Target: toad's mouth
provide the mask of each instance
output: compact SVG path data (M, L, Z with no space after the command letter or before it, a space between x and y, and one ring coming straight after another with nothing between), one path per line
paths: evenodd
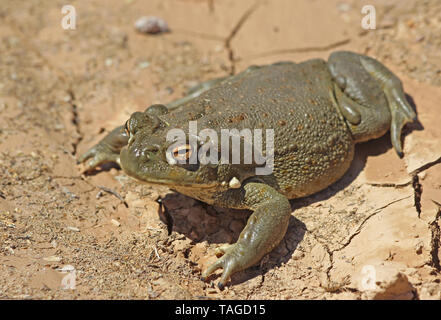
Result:
M210 189L215 188L220 184L213 182L215 183L201 183L195 182L195 183L165 179L150 177L141 177L127 173L130 177L141 183L160 185L166 186L172 189L178 187L182 187L198 189Z
M167 163L158 159L153 154L148 161L152 165L148 165L127 148L122 148L120 155L120 164L125 173L139 182L166 186L170 188L177 187L181 187L197 189L210 189L218 187L219 183L216 181L211 181L207 182L203 177L194 172L189 171Z

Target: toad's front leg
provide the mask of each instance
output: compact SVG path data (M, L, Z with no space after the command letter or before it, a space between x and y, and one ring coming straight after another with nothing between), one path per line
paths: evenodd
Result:
M234 202L239 200L243 201L245 206L254 211L248 220L247 225L241 233L236 243L223 249L224 255L208 267L202 274L202 281L216 270L222 268L223 272L218 286L222 289L229 278L233 274L256 264L268 253L274 249L280 242L283 238L287 230L291 213L291 207L287 198L270 186L263 183L251 182L245 184L242 188L235 190L236 194L232 196Z
M120 164L120 151L128 142L129 137L124 127L125 126L119 126L106 135L101 141L78 158L78 163L85 163L85 172L92 170L101 165L105 163L114 162Z

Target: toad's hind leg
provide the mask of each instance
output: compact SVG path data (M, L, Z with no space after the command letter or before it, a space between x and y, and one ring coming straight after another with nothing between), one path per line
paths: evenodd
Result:
M401 130L405 124L414 120L416 116L406 99L401 81L394 74L378 61L369 57L346 51L341 51L332 53L328 60L328 66L336 86L335 93L338 107L347 122L355 141L360 142L379 137L390 128L392 144L398 154L402 157Z

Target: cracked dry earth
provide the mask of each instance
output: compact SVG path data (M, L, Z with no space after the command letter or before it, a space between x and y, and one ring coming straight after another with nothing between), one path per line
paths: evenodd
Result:
M362 1L290 1L176 0L128 1L70 1L77 11L77 28L73 32L60 28L62 1L0 1L0 299L29 299L201 299L205 298L238 299L440 299L441 149L441 134L439 104L441 100L441 5L439 1L369 1L377 9L377 29L368 31L360 28ZM402 78L409 99L416 107L419 121L407 127L404 132L405 156L400 160L392 149L388 136L358 145L354 161L348 173L337 183L316 195L291 201L293 211L287 235L282 242L260 265L234 275L225 291L217 290L215 277L207 284L199 280L200 270L214 259L214 251L218 245L235 241L246 222L249 212L212 207L154 185L139 185L113 166L85 177L76 165L76 158L112 128L124 122L131 113L154 103L164 103L180 97L187 88L203 80L240 71L252 64L263 64L283 60L301 61L316 57L326 58L335 49L351 50L375 56ZM171 29L170 33L152 36L136 33L132 23L142 15L155 15L165 18ZM63 274L59 269L67 265L74 266L76 274L76 289L61 289ZM170 216L159 215L156 199L162 196Z

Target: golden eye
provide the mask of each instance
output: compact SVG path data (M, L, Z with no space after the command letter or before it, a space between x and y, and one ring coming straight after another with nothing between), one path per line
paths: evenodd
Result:
M173 157L177 160L182 160L180 161L187 160L190 158L192 151L191 146L188 144L184 144L173 149Z

